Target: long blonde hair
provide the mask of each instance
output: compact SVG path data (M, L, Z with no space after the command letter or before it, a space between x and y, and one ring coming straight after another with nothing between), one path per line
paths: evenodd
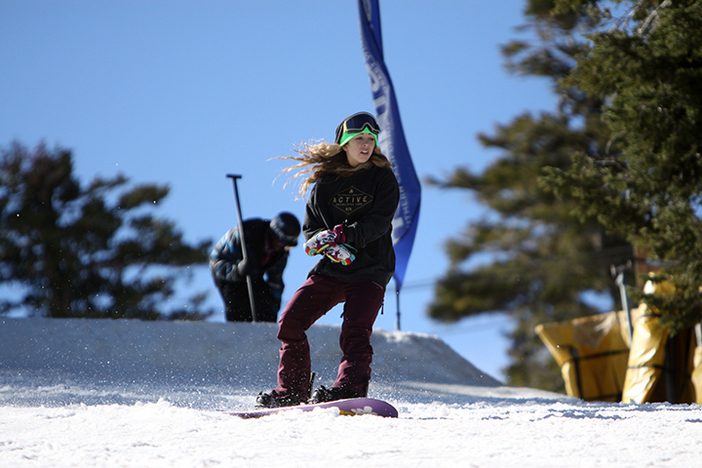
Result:
M344 148L337 144L323 143L301 143L294 150L299 156L290 156L275 158L279 159L299 161L298 163L283 170L282 173L289 173L298 170L298 172L287 180L286 184L296 178L306 176L302 183L295 199L305 196L311 185L315 183L326 173L335 173L342 177L349 176L358 171L373 165L384 168L392 168L390 161L381 152L378 146L374 147L373 153L368 161L355 167L350 166Z

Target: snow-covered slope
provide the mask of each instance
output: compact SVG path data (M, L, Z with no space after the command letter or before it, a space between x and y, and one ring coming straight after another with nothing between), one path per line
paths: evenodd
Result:
M147 467L151 468L234 467L462 467L658 467L699 467L702 450L702 411L698 405L588 403L552 393L505 386L476 369L435 337L410 333L391 333L375 330L373 341L376 353L370 396L385 399L398 408L401 417L394 419L371 416L345 417L332 410L286 413L255 420L242 420L216 410L251 408L256 393L274 386L278 345L273 324L160 323L131 321L0 319L0 467L21 468ZM318 382L327 385L333 378L338 359L338 327L316 326L310 332L315 370L320 374Z
M148 393L158 388L163 392L178 392L182 397L176 401L189 406L217 406L223 401L202 399L202 391L217 394L249 394L252 400L259 391L273 389L280 345L275 337L277 325L264 323L146 322L133 320L23 319L0 319L0 362L4 375L16 384L32 386L31 382L41 381L46 385L77 385L91 381L93 386L118 386L130 393ZM399 392L419 398L433 393L465 395L514 395L515 391L477 369L435 336L412 333L375 330L371 341L375 350L371 395L389 397ZM340 357L338 342L339 326L315 325L308 334L312 350L313 369L317 374L317 383L329 385L333 380ZM61 403L66 398L46 393L44 404ZM10 397L16 404L26 397L36 402L37 397L30 391L24 398L21 392ZM561 397L547 392L529 391L529 395ZM84 396L92 402L101 401L93 395ZM69 401L81 402L78 392ZM187 398L189 393L198 398Z

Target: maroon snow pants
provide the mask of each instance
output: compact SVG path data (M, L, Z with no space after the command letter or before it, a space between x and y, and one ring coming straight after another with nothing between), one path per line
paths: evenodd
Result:
M385 288L376 282L368 281L344 282L327 276L311 275L294 294L286 306L280 318L277 338L282 342L277 378L279 383L274 392L279 395L293 394L303 399L309 398L309 385L311 373L311 363L309 343L307 339L306 332L314 323L336 305L344 301L343 316L339 343L343 354L336 379L332 386L347 389L360 396L366 396L371 373L371 366L373 351L370 340L373 326L384 298Z

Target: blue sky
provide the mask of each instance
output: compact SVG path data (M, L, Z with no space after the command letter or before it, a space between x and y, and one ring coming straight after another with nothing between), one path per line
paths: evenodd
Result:
M348 0L255 1L184 0L6 0L0 3L0 147L16 140L32 147L41 141L73 150L78 178L85 184L97 175L108 177L122 172L134 183L169 184L171 193L155 213L175 222L188 240L216 239L237 222L230 173L242 174L239 185L243 217L271 217L285 209L303 218L304 201L295 199L297 185L283 187L286 176L276 178L287 163L270 158L289 155L298 142L333 139L336 126L346 116L361 110L373 111L369 81L362 54L356 1ZM407 141L420 181L431 175L441 178L460 166L479 172L500 155L479 146L477 133L491 133L497 124L506 124L521 113L554 109L555 99L544 80L522 78L506 73L498 47L515 37L525 38L514 28L525 23L521 0L408 2L401 0L381 0L380 5L385 62L393 81ZM433 296L432 285L448 266L444 242L487 213L464 192L423 186L420 221L400 300L401 330L437 335L477 367L502 380L500 369L507 364L505 333L511 322L501 316L480 316L448 325L429 320L425 311ZM293 252L285 276L287 301L316 261L299 248ZM208 290L211 304L222 310L220 298L204 264L189 287L184 285L181 299L194 291ZM389 285L384 312L375 325L386 330L395 330L396 308L394 285ZM321 323L339 323L339 311L333 310ZM221 312L213 320L224 321Z

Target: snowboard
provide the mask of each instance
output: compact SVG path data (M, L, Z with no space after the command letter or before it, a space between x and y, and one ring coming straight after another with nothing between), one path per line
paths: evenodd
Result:
M305 404L292 406L273 408L266 408L244 411L223 411L227 414L245 419L258 418L286 411L292 411L296 410L305 412L309 412L319 408L338 408L341 415L374 415L384 417L398 418L398 413L397 409L388 403L380 400L367 398L354 398L313 404Z

